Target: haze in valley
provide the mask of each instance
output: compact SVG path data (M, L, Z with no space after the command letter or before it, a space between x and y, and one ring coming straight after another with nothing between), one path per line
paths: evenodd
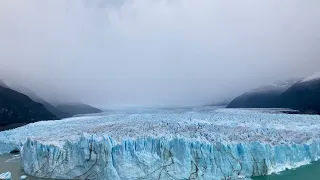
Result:
M272 0L266 1L246 0L242 1L220 0L60 0L56 1L30 0L1 0L0 5L0 78L17 82L33 90L40 96L50 101L82 101L99 107L122 106L128 105L151 106L202 105L227 100L249 89L281 80L304 77L320 70L320 13L319 9L320 1L316 0L303 1L299 0Z

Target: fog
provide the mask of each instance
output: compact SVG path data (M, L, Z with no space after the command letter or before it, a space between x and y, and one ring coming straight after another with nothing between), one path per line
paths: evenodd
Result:
M264 0L260 1L254 0L233 1L229 0L53 0L49 1L39 0L0 0L0 78L14 80L33 90L39 95L52 102L63 101L81 101L100 107L131 105L156 106L191 105L200 105L227 100L249 89L274 82L274 81L307 76L319 71L320 63L320 0Z

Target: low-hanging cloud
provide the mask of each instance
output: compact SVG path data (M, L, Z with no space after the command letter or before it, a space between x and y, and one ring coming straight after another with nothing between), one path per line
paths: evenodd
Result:
M318 0L303 1L299 0L272 0L266 1L246 0L242 1L224 0L61 0L57 1L29 0L2 0L0 4L0 63L2 76L18 79L41 96L51 101L72 99L87 102L101 107L118 104L161 105L197 105L215 102L230 98L248 89L282 79L305 76L319 71L320 63L320 12L318 8L320 4Z

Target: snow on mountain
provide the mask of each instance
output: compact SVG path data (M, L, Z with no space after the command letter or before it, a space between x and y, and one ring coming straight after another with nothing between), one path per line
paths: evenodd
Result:
M320 114L320 73L318 73L306 78L296 83L286 90L281 96L282 107L295 109L301 111L301 112L314 113Z
M269 85L262 86L251 90L250 89L249 93L252 92L259 92L276 91L283 92L299 80L293 79L288 79L290 80L277 81Z
M315 73L314 75L307 77L299 82L303 83L301 82L306 82L314 80L320 80L320 72Z
M4 82L5 81L0 79L0 87L8 87L6 83Z
M249 91L242 94L234 99L229 103L227 107L230 108L277 108L281 107L281 101L280 97L282 93L286 91L291 85L297 82L297 80L293 79L292 80L280 81L278 81L270 85L260 87Z
M136 113L111 113L100 116L76 117L58 121L39 122L8 131L0 132L0 152L4 153L16 148L21 149L21 161L24 171L33 176L49 178L70 179L202 179L242 179L260 175L264 175L300 166L318 160L320 156L320 116L306 115L277 114L265 113L257 110L229 109L218 109L207 107L172 110L165 110L135 114Z

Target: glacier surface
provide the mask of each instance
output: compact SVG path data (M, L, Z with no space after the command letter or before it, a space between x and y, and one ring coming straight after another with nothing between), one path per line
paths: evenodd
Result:
M310 115L277 114L269 113L263 110L227 109L217 109L209 107L200 108L170 109L135 113L133 112L127 113L123 112L102 114L98 116L76 117L58 121L50 121L33 123L13 130L0 132L0 152L4 153L17 148L21 149L21 161L24 171L28 174L39 177L66 179L104 179L108 180L119 179L129 180L134 179L218 179L248 179L253 176L265 175L304 165L318 160L320 156L320 116Z

